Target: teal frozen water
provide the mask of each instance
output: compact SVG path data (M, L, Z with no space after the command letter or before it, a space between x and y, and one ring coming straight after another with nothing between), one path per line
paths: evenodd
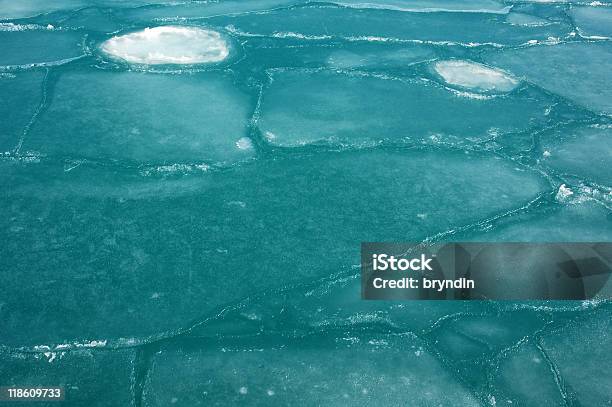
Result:
M0 385L64 385L70 406L246 405L597 406L612 404L610 302L600 298L583 302L385 302L360 300L359 245L361 241L610 241L612 237L612 84L609 2L551 1L358 1L306 2L297 0L219 1L92 0L0 2ZM144 29L170 25L163 32Z
M612 10L606 8L576 7L571 10L571 16L575 22L580 34L588 38L609 38L612 34Z
M554 119L548 113L554 102L541 94L539 98L530 90L518 91L511 97L488 96L448 87L444 84L418 78L397 78L333 70L335 71L291 71L269 72L270 84L261 101L261 110L258 124L265 137L274 145L293 146L323 142L357 146L387 142L402 143L465 143L485 140L495 136L501 137L509 132L521 132ZM470 116L471 120L456 120L458 115ZM300 100L290 103L298 92L302 95ZM311 132L312 127L318 129L316 133Z
M235 87L231 75L215 72L194 74L188 77L177 75L153 75L137 72L98 72L76 71L61 76L55 86L52 102L38 121L34 123L22 148L36 151L46 155L69 155L92 159L119 159L143 162L218 162L232 163L249 157L252 153L252 148L237 148L236 143L247 135L249 95ZM68 122L63 119L75 110L83 110L83 114ZM86 138L81 136L84 129L88 134Z

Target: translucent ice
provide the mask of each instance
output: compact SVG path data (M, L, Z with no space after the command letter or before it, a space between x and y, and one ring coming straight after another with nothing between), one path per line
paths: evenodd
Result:
M353 68L377 69L384 68L394 68L399 69L435 58L435 51L422 45L405 44L401 46L387 45L385 49L381 49L378 44L358 44L359 46L354 46L349 49L330 51L326 60L327 65L334 68L346 69Z
M60 10L69 10L83 7L87 4L86 0L56 0L52 1L42 0L21 0L17 1L11 0L0 0L0 19L8 19L25 18Z
M511 7L505 6L499 2L492 0L466 1L441 1L421 0L408 2L399 0L338 0L332 2L340 5L357 8L387 9L391 10L415 12L469 12L492 13L507 13Z
M546 190L546 184L536 173L515 170L515 165L486 155L448 152L442 155L424 151L374 151L326 153L281 159L262 160L220 171L173 177L142 177L138 169L80 163L19 165L0 161L4 199L0 200L0 239L7 243L0 248L0 268L13 270L0 275L4 315L2 343L26 345L89 338L116 340L120 337L146 338L161 332L173 332L220 306L265 291L289 287L347 270L359 262L359 241L415 240L515 208ZM462 188L447 188L460 175L464 181ZM334 248L329 256L320 256L324 246ZM219 278L225 270L232 270L230 278ZM18 306L27 300L28 308Z
M473 235L469 238L474 241L507 242L591 242L612 240L612 212L600 204L592 201L576 203L559 207L543 208L527 215L516 216L492 230Z
M294 46L286 46L285 39L275 38L251 38L244 43L245 52L251 62L262 68L294 67L299 68L320 68L325 66L345 70L388 71L400 73L408 69L414 69L421 63L434 60L438 55L437 48L428 44L402 43L396 44L373 42L345 42L332 47L325 43L310 43L307 47L303 44Z
M581 405L595 406L608 404L612 403L612 398L609 390L612 386L612 378L607 369L612 363L612 357L610 351L612 347L612 337L610 333L612 329L612 321L610 317L610 303L603 307L582 318L578 318L567 326L557 332L549 334L543 338L542 346L554 365L554 369L561 377L562 394L568 399L579 399Z
M555 378L545 357L534 344L527 342L514 349L510 349L505 357L501 362L494 381L497 395L501 404L514 405L538 405L543 406L564 405L564 401L556 383Z
M579 127L571 129L565 129L542 137L542 148L545 152L542 158L542 162L559 173L572 175L587 180L608 186L612 186L612 127L604 126L596 127Z
M229 54L229 45L218 32L194 27L166 26L159 26L132 33L114 37L104 42L100 47L104 52L112 56L131 63L144 64L186 64L213 63L223 61Z
M554 5L555 4L581 4L590 3L588 4L594 3L594 5L605 5L611 3L607 0L596 0L592 1L578 0L508 0L508 3L521 4L528 3L541 4L545 4L549 3Z
M493 53L484 59L493 65L500 67L517 76L522 77L550 91L558 94L597 112L612 114L612 87L610 87L610 60L612 60L612 45L608 43L569 43L552 46L538 46L506 51L501 53Z
M144 392L145 406L166 406L172 403L179 406L240 404L257 405L320 405L331 406L354 405L403 405L408 397L413 405L480 406L479 402L438 359L427 351L423 342L411 335L394 335L359 332L330 332L310 335L303 338L284 341L279 336L263 337L243 343L237 340L225 346L212 342L195 343L188 349L165 348L154 356L151 371ZM178 368L182 372L179 380L175 374Z
M222 315L207 322L191 332L190 337L207 337L216 336L220 332L226 334L247 336L259 333L291 332L299 335L321 329L357 329L371 327L388 330L399 329L405 332L419 332L426 331L442 318L454 314L469 313L480 314L488 308L479 302L456 302L414 301L408 306L398 302L385 302L363 301L360 297L360 276L349 272L309 284L301 285L269 295L264 294L249 298ZM356 269L352 273L359 273Z
M176 0L55 0L51 1L45 0L21 0L17 1L11 0L0 0L0 19L15 19L26 18L61 11L71 11L81 9L92 6L107 7L113 6L116 7L131 7L170 2L176 2Z
M212 18L210 22L230 28L235 33L246 37L259 36L266 36L297 40L320 41L334 39L363 42L432 42L438 44L460 44L470 47L486 44L496 46L525 44L532 40L544 41L551 37L565 36L571 28L565 24L558 24L547 26L523 26L507 24L503 14L476 13L407 13L387 10L317 7L309 7L274 10L258 16L244 15Z
M25 148L49 154L68 154L79 157L98 159L123 159L159 163L212 161L217 162L233 162L252 155L251 150L241 150L235 145L238 140L246 136L249 111L249 97L233 86L232 79L223 74L208 72L191 75L165 75L134 72L72 72L61 76L54 90L54 98L25 141Z
M14 29L4 30L0 29L0 44L2 44L2 52L0 52L0 65L17 66L23 66L33 64L56 64L68 61L84 54L83 45L84 34L77 31L64 31L56 30L42 26L24 26L23 29Z
M540 26L552 24L552 22L542 18L528 14L524 13L516 12L510 12L507 17L506 21L511 24L515 25L534 26Z
M260 128L272 143L285 146L296 146L319 141L344 143L354 145L374 144L386 140L399 142L460 143L469 140L483 140L493 135L520 131L547 120L545 113L549 103L544 95L533 94L528 88L509 97L491 97L448 89L432 81L417 79L386 78L374 75L348 74L321 71L317 72L291 71L273 72L273 81L264 94L261 109Z
M0 118L0 153L10 151L17 147L22 136L24 129L29 123L40 104L43 96L42 83L43 83L44 73L39 71L32 71L28 72L20 72L13 74L6 74L0 77Z
M271 9L282 8L305 2L305 0L265 0L253 1L231 0L223 0L225 1L207 2L184 2L170 1L162 7L144 7L136 9L128 9L117 13L124 19L130 21L145 21L149 22L156 21L181 21L185 19L192 19L196 20L213 16L256 13Z
M42 383L53 383L52 386L62 386L65 397L73 405L125 406L132 405L133 396L132 381L134 365L134 350L117 350L113 352L94 352L87 350L65 349L74 348L73 344L67 344L62 350L42 345L36 346L36 352L18 352L0 351L0 375L3 385L19 387L40 387ZM104 393L104 401L99 399Z
M94 7L87 7L72 12L67 16L62 13L58 13L38 19L44 23L59 27L62 29L77 29L85 27L90 35L94 33L106 33L110 34L119 32L124 26L122 22L115 18L114 14L107 9Z
M211 0L0 0L0 385L63 385L69 406L124 406L245 404L506 406L541 405L596 406L609 404L610 304L603 301L516 302L470 301L361 301L360 296L360 241L612 241L610 147L610 41L609 8L609 0L545 0L407 1L385 0ZM508 291L518 279L528 292L534 281L518 278L515 267L500 265L506 272L495 285ZM604 290L590 281L609 277L596 275L583 279L600 299Z
M492 91L507 92L515 88L519 81L503 72L474 62L458 60L437 61L434 65L436 72L449 84L479 91Z
M608 38L608 39L612 37L612 9L608 7L572 7L569 12L580 34L585 37Z
M511 346L540 328L545 324L534 311L523 310L508 314L497 314L484 316L468 315L453 321L449 321L445 326L433 332L432 339L439 343L442 351L451 354L458 360L466 360L490 357L495 354ZM465 344L465 348L453 345L460 341Z

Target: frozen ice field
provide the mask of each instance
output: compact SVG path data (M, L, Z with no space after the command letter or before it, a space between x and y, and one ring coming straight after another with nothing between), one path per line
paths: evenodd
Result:
M608 300L552 302L397 302L361 301L359 285L359 244L363 241L612 241L612 3L607 1L383 0L320 1L0 0L0 385L64 385L69 406L325 405L496 406L612 406L612 303Z

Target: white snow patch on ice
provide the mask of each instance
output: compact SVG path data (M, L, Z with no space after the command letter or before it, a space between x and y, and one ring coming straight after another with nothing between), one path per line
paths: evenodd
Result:
M159 64L189 64L212 63L223 61L229 54L229 45L219 32L193 27L171 26L159 26L128 34L113 37L104 42L101 46L103 52L131 63L152 65Z
M488 67L478 63L460 60L448 60L444 61L435 62L434 69L448 84L467 88L478 91L494 91L507 92L515 88L520 81L499 70Z
M572 190L564 184L562 184L559 188L559 189L556 195L556 200L560 202L564 202L566 201L574 194Z
M247 137L241 137L236 143L236 147L241 150L249 150L253 149L253 145L251 139Z
M9 32L25 31L34 30L54 30L55 28L53 25L49 24L45 26L34 24L16 24L9 22L7 23L0 23L0 31Z

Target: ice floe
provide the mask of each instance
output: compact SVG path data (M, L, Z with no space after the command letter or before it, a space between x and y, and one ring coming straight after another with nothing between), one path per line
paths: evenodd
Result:
M235 162L250 156L254 150L237 148L236 141L246 136L249 108L247 95L235 88L230 77L214 72L206 72L190 75L162 75L140 72L101 72L72 72L61 76L54 89L54 98L40 118L33 126L24 144L24 150L39 150L47 154L71 154L83 158L127 159L147 163L170 165L174 163L187 164L202 163Z
M582 405L604 405L610 401L609 387L611 382L610 377L606 372L610 362L610 354L609 350L612 343L609 333L612 326L610 315L611 310L609 304L584 317L586 318L573 321L560 332L546 334L542 340L542 345L560 377L564 378L565 386L572 391L572 396L579 400Z
M356 0L341 0L332 2L342 6L354 8L373 9L384 9L409 12L465 12L486 13L503 14L508 13L511 7L496 1L491 0L469 1L443 1L421 0L408 2L401 0L389 0L385 1L377 0L370 1Z
M24 128L32 118L39 104L42 97L41 85L44 77L44 73L37 71L27 71L0 77L0 93L1 97L0 108L0 140L0 152L5 152L12 151L18 144L23 133Z
M0 19L10 19L25 18L58 11L71 10L86 6L88 4L83 0L56 0L52 1L42 0L21 0L17 1L11 0L0 0Z
M33 383L43 380L51 380L65 388L62 390L74 405L91 405L92 400L105 389L111 388L116 389L105 396L105 400L111 405L130 405L132 396L130 389L132 367L134 362L134 350L115 350L111 352L94 352L90 349L73 349L68 352L45 351L25 352L0 351L0 374L6 382L27 383ZM100 372L105 376L100 378Z
M595 39L608 39L612 38L612 8L604 7L574 7L569 12L580 34L584 37Z
M612 55L612 46L608 41L598 43L569 43L552 46L541 45L519 49L508 50L502 53L494 53L484 56L486 63L499 67L534 84L559 95L596 112L612 114L612 89L609 85L610 81L609 66Z
M268 10L290 7L300 2L302 0L263 0L253 1L235 0L213 1L183 1L167 0L163 7L150 7L128 8L118 11L118 15L123 19L131 21L147 22L158 21L183 21L186 19L199 19L217 16L245 14L253 14L258 15ZM124 7L125 2L121 0L121 7Z
M382 49L378 44L367 44L360 49L352 50L341 49L330 53L325 62L328 66L341 69L350 69L359 67L368 69L371 68L402 68L414 64L433 59L435 55L434 51L430 48L426 46L418 44L404 44L399 47L393 44L385 45L386 49Z
M570 25L562 22L543 26L512 25L506 22L507 14L435 12L411 13L374 9L367 10L343 7L331 8L310 6L298 8L280 9L260 14L255 18L247 14L225 17L214 17L206 21L210 24L226 27L232 26L234 34L245 37L282 37L289 41L304 40L317 41L341 39L347 41L390 43L432 43L440 45L459 45L467 47L482 46L486 44L497 47L526 44L529 40L546 41L549 37L562 38L572 29Z
M565 129L542 137L542 144L545 149L543 163L548 167L561 174L577 176L600 184L612 186L612 133L612 129L592 127L570 129Z
M153 357L150 377L146 382L147 401L154 405L172 405L174 400L180 400L186 405L196 405L204 393L207 403L214 405L230 404L235 405L299 405L305 401L300 389L315 389L308 393L308 405L371 405L382 399L388 405L402 405L408 393L413 405L459 405L470 407L479 405L477 398L462 386L460 382L436 357L426 350L427 344L412 335L361 334L358 342L353 337L331 331L331 334L318 334L279 344L278 337L264 336L258 344L239 340L226 347L219 346L182 352L172 348L165 349ZM176 366L181 366L181 382L187 385L177 385ZM422 383L436 382L424 392ZM334 371L333 378L322 372ZM399 364L403 369L395 369Z
M271 72L272 82L262 98L258 125L264 134L272 134L276 137L267 137L270 143L281 146L294 147L317 142L337 143L354 146L372 145L384 141L458 145L469 140L481 140L510 132L524 131L534 124L548 121L551 117L544 114L549 105L544 95L528 89L519 89L506 97L493 97L483 93L452 91L432 81L426 80L404 80L360 73L333 72L329 71L305 72L299 69ZM471 117L468 122L462 117Z
M329 276L331 269L340 271L353 264L360 247L353 242L380 239L420 239L454 227L505 212L545 192L548 184L536 172L516 171L513 164L491 156L461 152L391 151L378 150L333 152L268 160L262 159L201 175L182 177L141 177L137 171L109 165L85 164L66 174L62 163L19 166L0 161L0 177L7 198L0 201L0 238L6 245L0 264L41 289L34 293L5 273L0 273L0 285L8 289L2 300L13 316L3 328L4 344L14 347L54 343L91 343L92 338L107 340L107 348L120 338L143 338L189 325L195 318L248 295ZM57 297L68 298L77 291L80 299L61 308L53 307ZM235 271L231 279L213 279L211 273L224 267ZM316 256L328 242L334 242L334 256ZM75 316L58 330L56 321L67 312ZM82 277L98 268L104 280ZM109 81L137 81L138 77L111 77ZM24 300L37 305L34 309L16 307ZM461 188L448 188L459 177L464 180ZM23 257L23 247L37 247L35 251ZM84 139L92 138L85 127L80 128ZM50 259L49 250L63 251ZM243 267L247 255L251 260L251 267ZM151 301L151 293L160 293L157 301ZM52 267L44 269L41 265L52 260ZM426 219L416 218L419 213L429 213ZM362 303L351 289L350 298ZM105 125L97 121L91 123L91 128ZM130 290L112 290L129 284ZM64 147L63 156L75 154ZM74 133L69 129L64 129L64 137ZM136 312L116 312L130 308ZM191 118L199 112L188 111ZM55 284L43 285L54 278ZM159 79L169 75L151 75ZM113 149L123 148L115 142ZM57 142L56 134L49 144Z
M498 224L495 229L469 236L469 240L479 242L483 241L492 242L589 242L610 241L612 234L610 211L604 206L593 200L575 204L565 205L558 205L553 209L542 207L530 213L514 216L505 223ZM569 192L571 192L570 199L583 191ZM564 185L563 189L559 188L557 195L561 190L567 193L568 187ZM563 192L559 195L563 197Z
M556 384L554 376L541 351L533 343L527 342L522 344L511 352L508 352L508 356L501 361L499 368L495 375L494 382L496 387L506 389L504 405L523 405L531 403L542 405L549 403L553 405L564 405L564 400Z
M222 62L229 56L229 44L218 32L194 27L168 26L159 26L151 28L145 28L144 30L110 38L101 45L101 50L112 56L131 63L152 65L161 64L193 64Z
M495 91L506 92L510 91L516 87L519 81L499 70L488 67L474 62L458 60L437 61L434 66L435 71L449 84L466 88L477 91Z
M532 27L545 26L553 23L547 20L533 15L516 12L512 12L508 14L506 21L513 25L527 26Z
M59 65L82 57L85 53L83 48L84 34L78 31L66 31L58 30L50 25L45 26L30 24L14 24L8 23L0 26L0 42L2 50L0 54L0 65L4 69L16 69L31 68L36 66Z

